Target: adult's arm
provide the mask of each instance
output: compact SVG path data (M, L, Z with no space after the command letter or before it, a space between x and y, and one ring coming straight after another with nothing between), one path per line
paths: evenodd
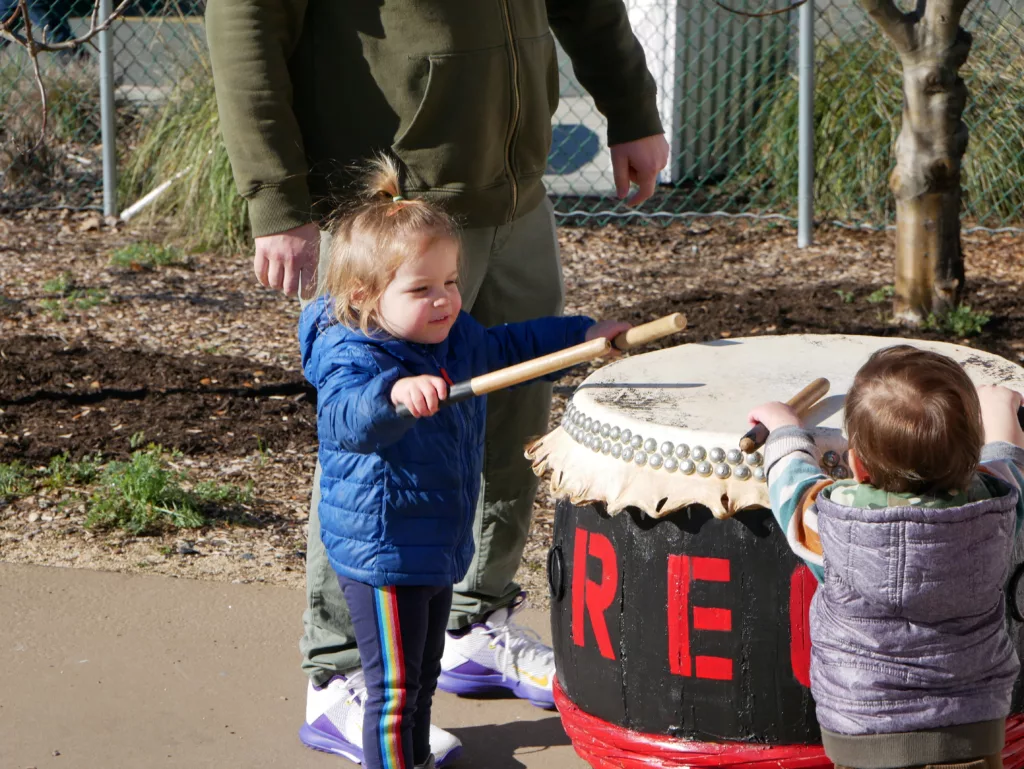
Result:
M308 169L301 135L293 107L293 89L287 64L301 35L307 0L209 0L205 16L221 128L239 192L247 200L253 233L256 238L285 232L309 223L311 206L307 180Z
M546 0L549 24L571 60L576 78L593 98L596 106L608 120L608 144L613 146L664 133L656 102L656 85L647 67L643 49L632 30L624 3L620 0Z

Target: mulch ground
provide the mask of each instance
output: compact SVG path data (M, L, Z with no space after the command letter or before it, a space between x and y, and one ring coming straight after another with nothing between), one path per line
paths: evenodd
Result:
M200 479L253 484L255 493L249 525L212 524L207 528L144 538L91 531L83 525L83 506L46 493L0 503L0 560L157 572L207 578L301 584L306 512L315 453L315 395L301 375L295 334L298 303L262 289L253 279L248 258L192 253L178 265L156 269L113 268L108 257L113 249L135 241L163 242L160 229L111 229L91 214L30 212L0 218L0 462L22 461L39 467L58 454L125 458L142 439L183 453L178 462ZM814 247L798 251L792 229L716 221L656 227L563 228L560 233L567 288L567 311L641 322L678 310L688 314L689 327L669 344L762 334L841 333L928 338L973 345L1020 363L1024 355L1024 238L978 235L965 238L969 284L964 302L992 315L981 334L964 341L935 330L910 330L891 324L888 302L870 302L869 296L892 282L892 234L823 228ZM541 593L553 501L542 491L521 577ZM45 288L59 275L96 300L86 303ZM555 419L574 385L592 368L582 367L557 387Z
M45 463L53 456L67 452L73 459L98 453L111 458L122 458L130 452L131 437L173 448L187 454L215 453L239 457L270 447L279 450L308 446L315 438L315 390L294 372L230 356L179 356L144 350L126 350L100 340L77 340L69 345L63 339L34 335L19 335L0 341L0 355L5 363L0 370L0 431L0 461L20 460Z

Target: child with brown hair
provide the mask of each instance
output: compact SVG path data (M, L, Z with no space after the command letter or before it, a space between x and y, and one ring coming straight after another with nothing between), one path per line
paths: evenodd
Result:
M483 396L441 408L450 384L601 336L611 339L630 324L577 317L547 318L486 329L460 310L458 231L452 219L428 202L401 197L397 169L391 161L379 158L368 178L365 202L335 222L331 258L323 280L325 295L304 309L299 325L304 375L318 389L317 416L321 467L319 515L321 536L351 612L366 686L362 724L336 723L326 711L316 728L331 731L333 752L344 746L344 755L371 768L409 769L434 766L430 748L430 709L441 665L453 585L465 576L474 552L473 519L483 465L486 400ZM406 406L413 417L398 416L398 405Z
M1024 516L1021 498L1024 436L1016 417L1022 394L997 386L975 387L957 362L936 353L902 345L877 351L858 372L846 398L845 421L853 479L834 481L820 471L814 441L792 409L781 403L767 403L752 410L749 418L772 431L764 450L772 508L796 553L806 561L821 583L811 604L811 685L826 754L837 766L873 769L952 765L981 769L999 768L1011 695L1020 665L1006 627L1005 592L1016 533Z

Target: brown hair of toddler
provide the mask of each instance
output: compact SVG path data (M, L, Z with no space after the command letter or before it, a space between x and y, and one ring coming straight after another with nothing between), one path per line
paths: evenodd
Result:
M322 289L333 298L333 310L338 322L367 333L380 326L378 311L380 298L402 264L423 251L436 239L449 238L459 245L458 228L452 217L436 206L424 200L404 198L401 193L399 169L392 158L382 155L371 160L364 181L364 190L356 206L338 216L332 226L329 264L323 278Z
M892 492L937 493L965 489L977 468L984 439L980 405L975 386L959 364L946 356L907 345L899 345L877 351L857 373L846 399L845 423L850 445L865 467L873 487Z

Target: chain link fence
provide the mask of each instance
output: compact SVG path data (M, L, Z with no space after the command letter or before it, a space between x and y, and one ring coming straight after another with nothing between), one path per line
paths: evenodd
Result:
M709 214L796 219L798 168L798 104L796 12L756 19L727 11L709 0L627 0L633 25L646 50L649 67L658 82L662 118L671 138L673 160L662 176L660 194L642 210L644 215L670 218ZM894 202L887 186L894 163L893 147L902 119L901 68L896 54L856 0L817 0L815 11L815 218L853 226L885 227L894 221ZM963 24L975 36L971 56L962 72L971 95L964 118L972 135L964 166L965 225L980 228L1024 227L1024 13L1018 0L972 0ZM552 170L563 172L549 183L563 218L607 220L638 215L609 196L615 187L602 138L606 124L569 76L571 68L563 55L562 103L556 116ZM728 6L753 14L788 7L786 0L733 0Z
M29 58L20 47L9 43L0 48L0 209L38 208L102 208L102 176L98 38L71 51L38 55L49 104L45 142L37 147L43 122L40 97ZM120 157L125 159L139 133L164 105L176 82L206 56L202 17L204 0L138 0L112 28L117 140ZM28 0L35 37L59 42L88 32L94 0ZM15 12L18 0L0 0L0 20Z
M798 105L796 11L758 19L729 11L708 0L625 0L659 90L659 107L673 151L656 196L636 212L615 199L604 120L572 75L572 67L560 49L561 101L555 116L547 182L562 221L600 221L639 216L657 219L717 215L796 220L798 167ZM815 218L855 226L885 227L894 221L894 205L887 185L901 119L900 65L894 52L855 0L816 0L815 169ZM92 46L77 54L43 54L44 74L50 93L49 139L42 151L26 152L39 134L39 98L26 56L11 45L0 51L0 207L98 206L101 184L98 55ZM965 119L972 133L963 174L966 226L987 229L1024 228L1024 11L1019 0L972 0L963 21L975 40L964 74L970 93ZM138 140L169 102L176 86L208 75L202 19L204 0L140 0L113 28L119 157L127 165ZM30 0L37 27L56 37L87 30L91 0ZM790 0L726 0L734 10L753 13L786 8ZM0 0L0 17L10 12L15 0Z

